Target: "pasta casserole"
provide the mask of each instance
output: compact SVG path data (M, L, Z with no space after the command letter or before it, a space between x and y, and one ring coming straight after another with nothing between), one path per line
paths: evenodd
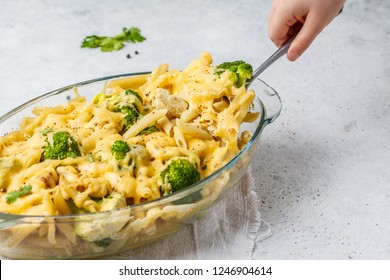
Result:
M34 117L24 117L19 130L8 133L0 138L0 212L29 215L62 215L110 210L157 199L195 183L213 173L233 158L251 137L249 132L240 132L241 123L254 121L259 115L250 110L255 93L245 89L245 82L237 87L237 74L212 65L212 56L205 51L199 59L192 61L185 70L170 70L166 64L161 65L150 74L110 82L89 102L74 89L75 97L68 102L54 107L36 107L33 111Z

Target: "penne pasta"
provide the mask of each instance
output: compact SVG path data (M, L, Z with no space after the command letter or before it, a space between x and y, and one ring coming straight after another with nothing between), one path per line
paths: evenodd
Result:
M123 136L124 139L128 139L137 135L143 130L150 126L154 125L158 120L162 118L166 115L167 111L166 109L161 109L152 112L144 117L139 121L132 126L131 126L129 130L127 130Z
M206 131L200 128L193 124L184 123L184 122L179 119L177 119L177 123L176 121L177 127L181 133L187 135L197 138L207 140L212 140L214 139L212 135Z

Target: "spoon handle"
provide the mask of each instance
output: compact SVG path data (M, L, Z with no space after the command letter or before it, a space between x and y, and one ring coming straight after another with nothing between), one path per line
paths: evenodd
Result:
M292 42L296 36L296 34L293 36L292 36L278 49L264 62L253 72L251 80L250 79L249 84L254 80L265 70L277 60L281 57L286 54Z

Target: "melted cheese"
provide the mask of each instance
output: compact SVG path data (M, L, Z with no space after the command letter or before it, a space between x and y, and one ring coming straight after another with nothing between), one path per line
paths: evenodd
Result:
M160 198L159 174L171 160L178 157L184 157L197 165L202 178L216 171L229 161L250 138L247 132L242 139L238 136L240 127L248 113L249 108L255 96L253 91L247 91L244 87L235 88L227 75L217 76L213 74L216 67L211 65L212 59L210 53L203 53L199 59L194 61L183 71L169 70L167 65L161 65L149 75L113 81L89 102L81 95L68 102L55 107L40 107L33 110L35 116L23 119L20 130L0 137L0 212L23 214L61 215L70 213L67 201L71 198L76 206L91 212L101 211L101 205L95 201L113 192L118 193L131 205ZM46 145L47 134L42 132L48 129L54 131L68 131L77 142L81 153L81 157L41 161L42 148ZM122 136L120 132L124 123L124 114L113 109L114 106L133 106L143 115ZM116 140L126 141L130 147L130 151L123 160L116 160L110 149ZM15 202L7 203L6 195L27 185L32 187L30 194L17 198ZM144 102L139 101L137 97L123 95L126 89L136 90ZM138 135L142 130L155 125L160 131L144 135Z

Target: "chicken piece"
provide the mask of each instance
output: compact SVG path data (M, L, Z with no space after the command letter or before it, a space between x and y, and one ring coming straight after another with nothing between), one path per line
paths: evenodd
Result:
M176 118L180 117L180 116L184 111L188 109L188 103L179 97L174 95L171 95L168 91L164 89L160 88L156 89L156 96L153 102L153 106L158 109L165 109L169 110L167 115L169 119Z

